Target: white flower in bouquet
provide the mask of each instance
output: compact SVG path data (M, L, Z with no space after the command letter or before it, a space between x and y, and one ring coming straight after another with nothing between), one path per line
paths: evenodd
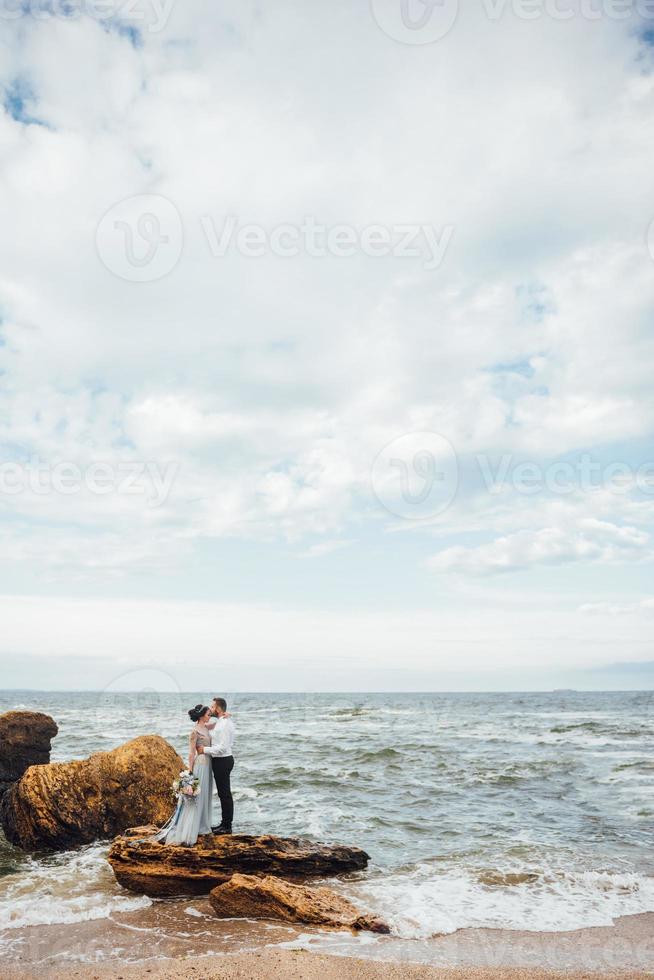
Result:
M182 771L172 784L172 790L173 794L178 800L193 801L200 795L200 780L187 769Z

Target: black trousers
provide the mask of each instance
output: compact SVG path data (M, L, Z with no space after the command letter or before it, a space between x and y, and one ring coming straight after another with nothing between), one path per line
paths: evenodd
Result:
M230 782L231 773L234 767L234 759L232 755L227 757L212 757L212 766L213 774L221 806L221 821L222 825L231 828L233 820L233 814L234 808Z

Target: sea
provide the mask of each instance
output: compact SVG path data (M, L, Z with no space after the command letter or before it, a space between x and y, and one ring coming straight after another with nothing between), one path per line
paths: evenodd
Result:
M234 775L235 831L254 834L268 833L358 845L371 854L369 869L334 883L338 891L390 923L396 957L437 962L435 939L471 929L519 930L530 933L563 933L591 927L610 927L620 918L654 911L654 692L553 692L549 693L281 694L227 694L238 732ZM153 900L124 891L116 883L106 859L108 841L61 853L23 853L0 836L0 957L13 961L134 959L276 945L315 948L357 955L384 955L384 937L339 935L279 926L211 920L203 899ZM0 712L18 708L43 711L55 718L60 731L53 743L52 761L71 760L116 746L140 734L161 734L184 755L190 728L186 710L216 692L141 692L0 692Z

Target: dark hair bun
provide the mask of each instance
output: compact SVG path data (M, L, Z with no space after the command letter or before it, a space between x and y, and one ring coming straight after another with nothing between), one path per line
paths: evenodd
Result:
M196 722L205 714L208 708L200 703L193 708L189 710L188 714L191 721Z

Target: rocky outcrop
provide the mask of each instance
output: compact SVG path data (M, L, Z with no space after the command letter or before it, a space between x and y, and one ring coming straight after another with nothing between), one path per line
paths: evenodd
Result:
M113 836L140 821L161 825L168 820L173 810L172 782L184 764L172 747L160 736L141 736L111 751L97 753L84 760L33 766L5 794L0 803L0 820L6 836L11 842L27 849L61 849Z
M221 918L247 918L281 920L289 922L304 923L328 928L362 930L387 934L391 931L383 921L362 913L351 903L328 888L322 887L309 887L291 883L274 876L261 877L241 874L235 874L225 883L214 888L210 893L209 900L215 914Z
M119 884L133 891L151 896L174 896L206 894L236 874L263 875L270 874L296 881L341 874L365 868L369 859L367 854L359 848L336 845L324 845L301 839L289 839L272 836L259 837L243 835L201 837L195 847L164 845L145 838L154 831L153 827L138 827L114 840L108 858Z
M0 796L15 782L19 780L29 766L46 764L50 762L51 740L58 734L58 727L50 716L36 712L15 710L0 715Z

